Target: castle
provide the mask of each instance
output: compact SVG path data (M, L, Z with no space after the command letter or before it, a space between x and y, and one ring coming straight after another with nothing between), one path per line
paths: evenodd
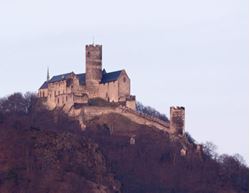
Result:
M51 79L47 78L47 79L40 88L38 92L38 96L45 99L47 106L51 109L64 106L64 108L69 109L72 105L76 103L81 104L87 103L89 99L94 98L101 98L111 102L121 102L131 109L135 109L135 96L130 95L130 80L125 70L116 71L112 72L106 72L106 70L102 68L102 45L96 45L92 44L90 45L86 45L86 73L79 74L75 74L74 72L53 76Z
M184 121L185 111L184 107L170 107L170 124L156 118L140 114L136 112L136 100L135 96L131 95L130 86L130 79L125 70L110 72L106 72L106 70L102 68L102 45L96 45L92 44L90 45L86 45L85 49L86 63L86 69L85 73L77 74L73 72L54 76L50 79L48 74L47 79L38 90L38 96L46 105L50 109L61 108L72 116L80 118L79 119L81 123L82 115L85 114L85 118L104 114L112 112L121 114L140 124L144 124L151 125L171 133L175 133L182 134L184 129ZM100 98L106 101L118 104L120 105L116 108L107 107L105 108L99 108L91 107L87 105L90 99ZM81 112L73 107L77 104L82 105Z

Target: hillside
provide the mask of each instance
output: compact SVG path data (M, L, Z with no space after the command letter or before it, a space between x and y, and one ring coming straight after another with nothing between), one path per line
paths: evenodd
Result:
M174 138L166 133L155 128L137 124L120 115L110 114L96 118L88 122L86 129L82 131L77 122L69 118L60 111L47 111L33 95L25 95L15 94L0 100L0 193L22 192L31 193L36 192L41 193L46 192L57 193L78 193L82 192L93 193L169 193L235 193L248 192L248 169L237 156L231 156L225 155L217 156L210 146L204 146L203 151L197 151L196 146L191 140L185 137L181 138ZM184 146L188 149L185 157L180 153Z

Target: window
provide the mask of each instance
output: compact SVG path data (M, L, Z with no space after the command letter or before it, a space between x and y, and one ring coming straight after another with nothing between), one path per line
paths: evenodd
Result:
M126 77L123 77L123 82L126 82Z
M59 99L58 97L57 103L59 104Z

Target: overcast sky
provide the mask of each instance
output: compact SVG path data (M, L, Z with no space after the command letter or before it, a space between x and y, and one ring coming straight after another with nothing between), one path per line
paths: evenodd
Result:
M85 72L84 44L92 43L94 36L95 42L103 45L103 67L108 71L125 69L131 79L132 92L143 104L152 106L169 116L169 107L173 105L186 106L186 129L199 143L210 141L217 145L219 152L231 154L240 153L248 162L248 4L248 0L139 0L135 1L131 0L122 1L114 0L96 1L73 0L69 1L61 0L21 0L0 0L0 65L1 69L0 84L0 98L17 91L36 91L46 78L47 65L52 75L73 71L77 73Z

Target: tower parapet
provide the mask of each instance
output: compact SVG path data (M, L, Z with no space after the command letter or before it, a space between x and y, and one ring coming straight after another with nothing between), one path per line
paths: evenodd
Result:
M178 105L177 107L173 106L171 107L170 108L170 129L175 131L177 134L181 134L181 136L184 132L185 124L185 108L181 106L179 107Z

